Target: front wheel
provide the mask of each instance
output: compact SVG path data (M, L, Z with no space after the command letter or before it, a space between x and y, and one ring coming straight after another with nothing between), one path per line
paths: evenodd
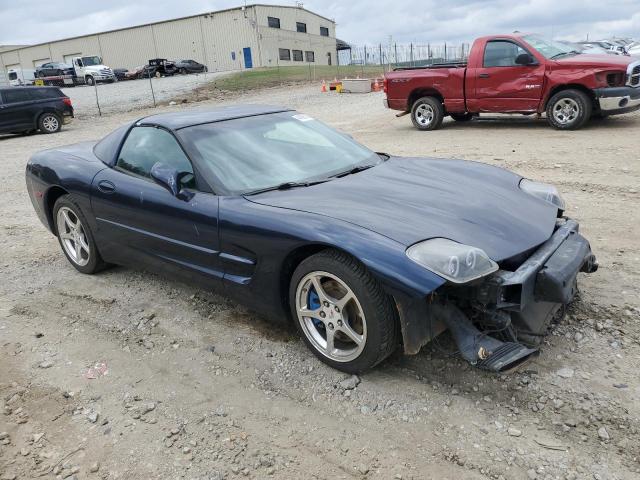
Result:
M306 344L320 360L336 369L351 373L357 373L373 367L389 356L397 346L398 331L395 310L390 298L371 274L361 263L346 254L333 250L325 250L302 261L293 274L290 289L290 304L297 328Z
M414 102L411 112L411 118L414 125L417 129L426 131L431 130L435 130L441 126L444 116L444 109L442 103L438 98L432 97L422 97Z
M93 77L91 76L86 76L85 79L85 83L90 86L93 86L95 83L95 81Z
M56 202L54 206L53 215L57 237L65 255L74 268L82 273L93 274L104 268L105 264L99 253L88 223L81 211L70 195L63 195Z
M593 106L591 100L585 93L579 90L569 89L557 93L548 101L546 112L547 120L554 128L562 130L575 130L581 128L590 119Z

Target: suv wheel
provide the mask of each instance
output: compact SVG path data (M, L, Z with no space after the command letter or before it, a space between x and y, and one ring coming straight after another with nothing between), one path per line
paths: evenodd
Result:
M44 133L50 134L51 133L55 133L60 131L62 126L62 122L60 118L57 114L53 113L43 113L39 118L38 122L39 130Z
M398 332L395 311L391 300L376 280L361 263L346 254L333 250L325 250L302 261L293 274L290 287L290 305L297 328L309 348L320 360L336 369L351 373L356 373L371 368L389 356L397 346Z
M590 98L583 91L572 89L568 89L557 93L548 101L546 112L547 120L553 128L564 130L573 130L581 128L590 118L593 106Z
M417 129L426 131L429 130L435 130L441 126L444 116L444 109L441 101L434 97L422 97L414 102L411 112L411 118L414 125Z

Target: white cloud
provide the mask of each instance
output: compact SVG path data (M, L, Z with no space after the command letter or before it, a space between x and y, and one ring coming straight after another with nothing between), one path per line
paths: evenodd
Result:
M516 2L512 0L368 0L330 1L308 0L303 3L306 8L336 20L338 37L354 44L388 42L390 36L397 42L433 43L469 41L478 36L493 33L506 33L514 30L533 31L563 39L577 40L613 36L640 36L640 0L621 0L610 2L599 0L535 0ZM47 0L0 0L0 44L35 43L216 10L241 5L243 0L191 0L187 2L176 0L111 0L107 2L97 2L82 0L65 0L61 3ZM295 5L291 0L275 1L266 0L260 3Z

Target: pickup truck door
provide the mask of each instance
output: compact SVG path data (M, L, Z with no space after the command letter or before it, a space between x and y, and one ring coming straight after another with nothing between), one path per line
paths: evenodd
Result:
M523 54L531 54L525 48L512 40L502 39L488 41L485 46L481 63L467 72L467 77L475 84L469 90L474 97L467 99L469 111L488 112L517 112L536 111L542 96L545 76L545 65L538 62L532 54L533 63L526 65L516 63L516 59Z

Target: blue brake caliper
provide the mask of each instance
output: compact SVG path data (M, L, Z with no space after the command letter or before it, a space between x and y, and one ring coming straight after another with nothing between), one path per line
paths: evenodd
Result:
M321 304L320 303L319 297L316 292L313 286L309 291L307 303L310 310L314 310L320 308ZM312 320L316 328L324 328L324 324L317 318L313 318Z

